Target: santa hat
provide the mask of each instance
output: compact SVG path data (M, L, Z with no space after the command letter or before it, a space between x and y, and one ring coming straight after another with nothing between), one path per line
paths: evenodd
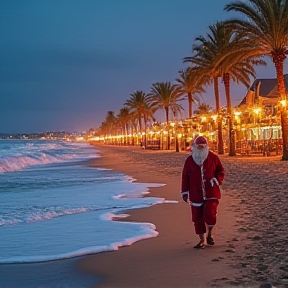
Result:
M207 146L208 144L208 142L206 138L202 136L198 136L194 141L194 145L203 145Z

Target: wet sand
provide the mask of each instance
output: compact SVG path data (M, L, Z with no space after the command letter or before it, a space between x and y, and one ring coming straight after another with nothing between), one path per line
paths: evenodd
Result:
M218 214L218 222L214 233L216 244L200 251L192 248L198 241L191 220L189 206L181 200L180 191L180 181L182 166L189 153L183 152L148 150L143 150L138 147L101 146L96 146L104 156L89 163L93 166L110 168L132 176L140 182L165 183L165 187L151 188L149 196L163 197L167 200L178 200L178 204L172 203L162 204L143 209L128 211L129 216L125 221L149 222L156 225L156 229L159 233L158 237L140 241L128 247L122 247L117 251L102 253L82 258L78 261L79 269L93 275L100 275L103 280L97 287L141 288L148 287L258 287L265 282L268 288L272 283L276 288L288 287L288 234L286 226L288 219L288 162L280 161L281 156L272 156L268 157L258 156L237 157L219 156L226 170L226 176L222 188L222 198L220 202Z

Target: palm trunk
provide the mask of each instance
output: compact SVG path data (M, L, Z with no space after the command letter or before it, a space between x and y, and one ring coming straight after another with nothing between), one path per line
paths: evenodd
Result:
M170 150L170 136L169 121L169 111L167 107L165 107L165 108L166 124L168 128L167 140L167 144L166 147L167 145L167 150Z
M138 118L139 128L141 134L142 131L142 120L140 115Z
M144 126L145 132L144 138L145 136L144 141L144 147L146 150L147 146L147 120L145 116L144 117L144 122L145 128Z
M192 110L192 103L193 105L192 95L190 91L187 95L188 97L188 102L189 108L188 106L189 110L189 118L192 118L193 113Z
M135 143L135 140L134 133L137 134L137 124L136 126L135 122L131 122L132 128L131 126L132 130L132 136L133 134L132 139L132 144L134 147Z
M175 143L176 141L175 145L176 143L175 148L176 146L175 152L179 152L180 151L179 148L179 140L177 134L175 136Z
M235 132L233 128L233 122L232 107L230 93L230 77L229 73L224 73L223 78L223 80L225 88L227 104L228 121L228 125L229 145L229 156L236 156L236 151L235 147L236 143L235 142Z
M283 63L286 57L285 55L281 57L275 57L274 56L273 61L275 65L277 77L278 91L280 99L280 100L284 100L287 101L286 91L284 82L283 67ZM281 125L282 133L283 151L282 160L287 161L288 161L288 117L287 106L285 106L280 108L281 110Z
M287 138L288 132L288 114L286 106L281 112L281 121L282 133L283 149L283 153L281 161L282 160L287 161L288 159L288 136Z
M143 132L142 129L142 119L140 113L138 117L138 118L140 134L140 142L141 148L143 144L144 146L143 142L144 143L142 132Z
M220 101L219 92L218 77L216 76L217 77L213 77L214 81L214 88L216 107L217 117L218 135L218 154L224 154L223 136L222 129L222 118L220 114Z

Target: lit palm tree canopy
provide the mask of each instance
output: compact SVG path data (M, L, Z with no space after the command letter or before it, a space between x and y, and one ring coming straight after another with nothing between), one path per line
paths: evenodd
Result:
M104 122L102 122L101 129L101 130L106 132L108 134L113 134L113 131L115 127L115 125L117 118L114 114L114 111L108 111Z
M126 107L122 107L124 108L121 108L118 115L117 114L118 120L118 122L123 132L122 134L123 134L127 135L128 131L129 124L131 121L131 115L128 108Z
M182 95L187 95L188 103L188 117L191 118L193 114L193 111L192 106L193 102L199 105L200 104L200 100L198 96L197 95L201 96L202 93L206 92L204 88L203 87L205 83L203 77L199 76L198 70L188 67L185 71L181 70L179 71L180 77L181 78L176 78L177 83L176 84L176 88L178 89L178 93Z
M148 95L142 91L137 91L129 95L131 96L124 104L134 116L138 118L138 122L140 130L141 132L142 130L142 120L143 118L146 123L147 117L149 117L153 118L153 114L154 110L152 109L151 108Z
M164 109L165 113L166 122L168 125L169 119L169 111L170 109L174 116L182 110L184 110L183 108L178 102L183 99L181 98L181 94L179 94L176 88L176 85L173 85L169 82L161 82L157 83L154 83L149 94L149 100L151 104L152 107L156 110L160 109Z
M194 52L196 52L196 55L192 57L187 57L186 60L198 65L203 72L208 74L212 78L217 77L222 77L224 81L226 75L235 82L244 84L247 88L250 87L251 77L255 78L256 74L254 69L254 65L265 65L266 63L261 58L261 53L259 53L258 46L253 43L249 43L245 34L236 33L232 26L226 21L222 21L208 27L209 31L206 38L201 36L196 39L196 43L193 47ZM231 112L231 100L227 98L227 107Z
M284 61L286 59L288 51L288 0L251 0L247 2L236 1L226 5L225 8L226 11L234 11L239 12L241 16L245 16L246 19L242 19L236 18L229 21L234 28L242 33L245 33L252 43L256 43L258 46L258 52L265 56L270 56L275 66L277 78L278 86L279 99L286 101L287 97L284 82L284 77L283 73ZM282 136L283 142L283 153L282 160L288 160L288 129L287 108L283 107L281 113Z
M201 103L198 107L198 109L194 112L197 114L201 115L208 114L211 109L212 111L212 107L210 107L210 105L205 103Z

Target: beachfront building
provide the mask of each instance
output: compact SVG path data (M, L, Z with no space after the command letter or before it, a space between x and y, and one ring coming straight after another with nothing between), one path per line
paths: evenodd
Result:
M272 152L281 154L282 144L282 137L280 115L280 105L278 94L277 79L256 79L248 90L242 101L234 111L235 117L237 120L237 145L240 150L246 150L247 154L250 151L263 153L268 155ZM288 73L284 77L286 91L288 87Z

